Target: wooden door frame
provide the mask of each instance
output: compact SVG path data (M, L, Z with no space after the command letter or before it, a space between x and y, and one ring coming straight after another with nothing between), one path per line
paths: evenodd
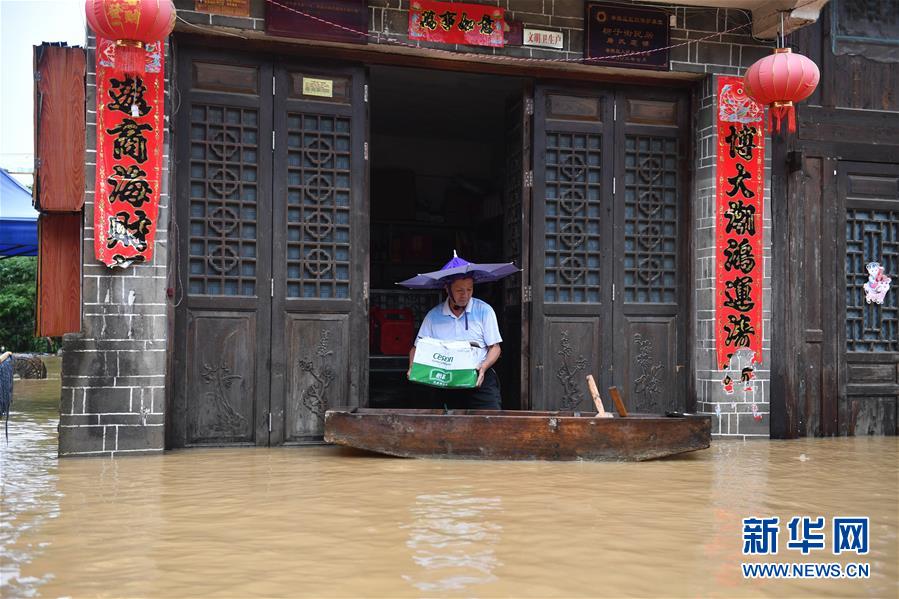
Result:
M635 96L644 96L640 99L673 101L677 107L676 121L678 150L677 174L680 180L677 233L677 244L678 260L675 268L679 274L677 301L677 311L681 321L677 325L677 338L675 368L676 389L675 411L694 412L696 399L693 389L695 382L693 370L694 354L689 339L695 340L692 324L695 320L693 309L693 301L695 281L693 274L694 255L693 232L693 199L691 159L693 155L692 132L692 95L676 89L661 90L635 86L615 86L614 97L622 115L614 124L615 149L624 148L627 134L652 134L654 125L628 124L626 120L627 111L623 107L624 101ZM625 199L616 195L613 210L615 221L614 248L623 248L625 237L623 216ZM615 316L613 335L621 341L620 336L624 329L624 301L617 298L611 306ZM622 292L618 297L622 298L625 286L623 260L614 259L614 282ZM625 151L618 151L615 157L614 173L624 180L625 166Z
M884 166L897 163L885 161L883 157L899 153L899 146L860 143L852 139L838 142L828 141L833 136L831 128L821 126L788 141L776 139L772 142L772 280L772 288L779 290L772 298L771 369L771 438L797 438L803 436L829 436L850 434L846 398L845 321L845 304L845 202L837 191L840 163L861 163ZM838 289L841 293L822 293L820 306L809 307L802 279L791 270L795 264L804 264L818 255L821 261L821 285L828 289ZM857 118L860 133L856 138L875 128L883 128L884 113ZM805 212L818 202L834 209L824 212L814 224L819 229L808 232ZM802 374L809 368L822 368L820 389L808 389ZM831 118L822 109L812 106L803 108L801 121ZM820 311L821 328L808 328L808 310ZM809 171L810 162L820 162L819 170ZM810 354L812 345L819 346L819 355Z
M695 411L696 404L695 359L694 271L693 188L693 161L695 153L693 131L699 86L621 85L612 84L600 86L549 79L536 79L534 83L534 119L532 164L537 165L537 157L545 153L545 135L537 128L545 112L545 98L548 93L556 92L574 95L584 94L610 98L613 104L630 92L678 101L679 154L678 175L681 180L681 203L678 207L681 221L678 233L678 271L682 273L679 282L678 305L682 320L678 332L678 366L683 366L678 378L679 405L687 411ZM531 360L542 360L531 368L533 378L529 390L532 404L539 389L546 389L545 354L535 355L534 350L546 352L543 323L537 323L532 314L545 315L542 282L538 293L536 283L542 263L539 259L545 250L545 237L534 229L545 215L545 205L537 200L546 197L545 169L534 168L534 179L530 226L533 294L531 325ZM614 142L614 168L603 170L602 183L604 189L612 189L612 175L623 174L624 152L616 150L623 144L626 123L609 119L611 136L603 132L603 154ZM604 376L614 361L611 347L616 333L617 323L602 324L600 346ZM611 233L614 247L619 248L618 213L622 208L624 199L616 193L614 199L602 212L607 223L613 221L611 230L603 226L603 234ZM616 286L623 291L623 275L616 257L611 257L612 268L602 267L611 272ZM607 283L602 291L603 302L617 310L611 299L611 288ZM614 108L603 106L604 121ZM589 308L583 307L578 312L590 312Z
M257 242L259 253L257 276L257 297L253 300L217 296L190 298L188 290L189 259L190 159L190 116L188 94L195 93L211 102L229 101L234 105L258 107L260 123L269 123L268 129L273 129L272 102L264 102L267 79L271 76L270 62L263 56L244 53L224 53L191 45L179 45L173 61L175 67L172 79L177 81L182 94L178 113L172 115L178 125L171 127L175 160L170 172L176 193L170 195L172 222L176 243L169 248L168 269L176 273L175 294L183 304L174 306L174 321L169 349L172 374L166 400L171 416L167 418L166 447L188 447L187 381L187 361L190 344L188 337L191 308L220 309L224 311L247 311L251 302L256 303L255 312L261 316L256 325L256 345L270 333L271 307L263 308L268 298L259 294L258 283L271 274L271 247ZM196 58L237 65L244 64L258 69L260 95L257 102L248 102L242 94L206 91L193 92L191 61ZM255 356L254 445L268 445L267 402L258 400L269 396L268 356ZM260 178L257 189L257 211L272 194L270 182ZM265 169L262 152L259 159L259 170ZM268 170L272 168L270 154Z
M837 235L836 254L841 259L833 261L836 271L836 282L840 291L836 295L835 316L843 326L836 327L838 367L837 372L838 395L829 401L826 394L822 399L829 413L838 415L838 429L831 434L855 434L855 417L851 409L851 398L868 394L876 396L896 395L897 383L869 384L852 384L849 370L852 365L860 366L893 363L899 373L899 352L848 352L845 321L847 315L846 286L846 215L849 205L847 200L849 175L853 173L883 175L892 169L899 178L899 162L869 162L842 158L835 161L836 171L834 218L837 233L843 231L844 235ZM896 200L864 200L856 203L863 210L887 209L891 211L896 207L882 204L892 203ZM883 358L891 353L890 359ZM838 406L832 406L834 400ZM895 287L890 291L895 292Z
M362 66L315 60L306 61L292 57L274 60L277 92L272 100L276 108L274 114L275 148L286 148L282 154L275 150L272 170L273 188L272 257L286 256L287 188L287 111L321 111L323 106L329 106L328 114L349 119L351 124L351 166L350 229L356 233L350 243L351 250L350 297L343 299L303 299L286 297L287 268L285 263L275 261L273 268L272 317L271 404L272 418L271 445L285 444L286 406L289 384L285 359L288 354L284 330L279 320L286 314L320 315L327 321L330 315L347 314L349 319L348 397L343 405L368 404L368 333L368 307L370 236L369 160L364 154L368 139L368 103L365 93L368 71ZM293 71L305 71L325 77L340 75L349 77L352 85L350 104L324 103L289 97L281 89L288 89L288 74ZM284 226L284 235L275 235L275 226ZM361 316L356 308L360 304L364 310Z
M234 46L236 51L223 56L234 56L237 60L265 64L300 63L322 68L364 69L373 64L390 64L399 67L419 68L423 66L448 72L463 71L469 73L498 73L494 67L477 63L465 63L461 65L453 61L445 61L412 57L393 57L385 61L367 55L338 55L327 52L331 56L338 56L339 62L325 58L323 53L311 46L298 47L290 45L265 43L252 45L251 52L243 51L244 46ZM519 70L503 71L499 74L520 77L530 76L528 86L535 105L534 116L531 120L532 127L531 162L532 166L542 143L533 127L538 110L542 110L537 99L537 89L555 89L568 92L588 92L595 89L595 83L585 83L579 74L572 74L578 81L566 80L568 73L549 71L537 75ZM643 80L634 76L619 77L606 75L596 77L595 81L603 82L603 92L615 96L616 91L624 87L638 87L642 90L659 90L672 93L690 89L695 102L696 81L677 80L663 81L652 79ZM681 234L685 237L681 259L686 264L683 291L686 296L684 306L686 339L692 338L694 325L693 320L692 276L693 272L692 255L692 227L686 226ZM534 238L532 227L537 218L535 197L545 195L545 184L541 193L537 193L539 186L535 173L534 186L530 195L529 212L525 218L526 229L522 232L529 246L528 255L522 258L524 265L543 252L543 241L540 237ZM171 338L180 341L171 343L169 352L173 371L183 368L186 325L178 315L178 310L174 310L175 315ZM209 50L197 45L192 37L190 42L176 45L175 63L180 66L187 63L185 56L204 56L214 60L223 58L221 50ZM688 344L685 358L687 377L687 408L692 409L691 400L694 395L693 358L692 347ZM535 358L533 351L542 339L542 334L532 338L530 328L533 324L533 317L521 325L529 329L523 332L523 341L529 337L529 351L522 354L523 366ZM366 314L368 310L368 289L370 274L367 260L363 260L364 276L358 279L354 278L354 285L362 285L361 295L364 299ZM180 197L186 198L183 178L188 166L184 165L179 168L172 166L172 179ZM179 135L174 127L172 133L177 157L187 157L188 134ZM370 208L369 187L369 163L366 159L361 194L364 200L364 212ZM368 366L366 362L356 373L356 395L367 389ZM177 264L183 277L185 256L181 256L180 247L173 247L169 260L170 267ZM171 211L173 220L181 223L185 222L186 203L176 201L176 210ZM531 408L533 401L533 381L529 381L530 369L522 374L523 381L528 383L528 403L522 408ZM173 375L173 383L166 395L169 406L174 407L176 403L175 398L178 394L177 381ZM692 190L690 178L693 170L686 168L683 174L684 188L688 196ZM366 142L369 138L368 128L370 121L367 102L363 103L365 130L363 135ZM257 404L257 436L261 436L260 429L267 415ZM176 426L167 426L169 446L177 444ZM182 91L190 88L185 84L189 75L182 72L176 74ZM363 246L366 253L370 252L370 233L367 229L359 232L365 235ZM172 424L178 419L178 409L168 410L167 423ZM235 41L210 38L215 40L216 45L231 46ZM523 304L528 313L533 313L535 299ZM272 375L270 382L275 376L275 367L270 357L266 362ZM689 218L692 208L689 201L682 206ZM269 310L269 328L273 323L274 303ZM359 396L362 403L367 402L367 392ZM692 151L692 139L687 138L688 149ZM275 117L272 113L272 128L277 129L274 122ZM276 193L273 188L270 195L274 198ZM358 290L354 288L352 295L356 296ZM359 218L358 211L354 211L355 218ZM270 268L271 277L275 275L274 270ZM273 111L273 106L268 106L267 111ZM275 253L272 247L270 259ZM270 167L274 174L274 163ZM273 397L269 388L269 398ZM544 207L540 206L541 215Z
M529 231L531 254L531 271L530 278L532 289L530 328L531 367L529 393L531 409L537 401L544 405L548 380L545 368L549 360L545 325L547 313L545 305L545 289L543 273L545 250L545 215L546 180L545 173L546 135L546 98L553 93L598 98L600 103L601 156L613 155L613 136L607 128L614 128L613 117L614 91L608 89L537 81L534 86L533 149L531 161L534 174L531 198L531 219ZM603 374L611 366L611 312L602 307L611 305L611 287L609 281L605 281L600 291L601 305L587 304L575 306L564 315L590 316L599 318L599 349L602 360L599 368ZM601 217L601 238L612 238L612 202L607 202ZM581 124L569 122L565 131L597 133L597 123ZM612 190L612 169L603 167L601 171L600 189ZM601 258L600 272L612 272L612 256Z

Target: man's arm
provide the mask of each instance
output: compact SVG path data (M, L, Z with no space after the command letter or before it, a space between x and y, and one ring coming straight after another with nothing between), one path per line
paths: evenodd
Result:
M489 370L496 362L501 354L500 344L499 343L488 346L488 351L485 359L478 368L478 377L476 385L479 388L483 382L487 370Z
M409 353L409 367L407 371L407 379L410 378L411 374L411 370L414 359L416 349L415 345L413 345Z

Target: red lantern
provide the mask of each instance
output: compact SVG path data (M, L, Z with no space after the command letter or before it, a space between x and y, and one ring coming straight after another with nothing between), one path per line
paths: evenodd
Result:
M792 53L790 48L777 48L772 55L759 60L750 67L744 77L745 92L759 104L769 106L768 125L769 133L774 131L772 117L776 122L776 129L780 129L783 116L788 116L788 131L796 132L794 103L805 99L813 93L820 79L819 69L815 63L803 55Z
M115 67L129 73L144 73L146 54L144 48L144 44L165 40L173 29L175 22L175 9L172 0L85 0L85 10L88 23L96 35L115 41L116 45L115 58Z

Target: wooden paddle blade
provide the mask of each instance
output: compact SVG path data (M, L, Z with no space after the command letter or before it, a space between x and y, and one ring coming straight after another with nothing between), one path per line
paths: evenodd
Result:
M603 406L596 384L592 375L587 375L586 378L588 386L590 392L597 411L597 417L606 417L606 413Z
M612 397L619 415L623 417L627 417L628 413L626 408L622 400L619 392L616 386L609 387L609 392Z

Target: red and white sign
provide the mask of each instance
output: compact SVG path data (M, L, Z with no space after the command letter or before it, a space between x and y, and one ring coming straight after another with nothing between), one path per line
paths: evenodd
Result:
M564 38L562 33L557 31L541 30L537 29L523 28L523 46L541 47L557 49L564 49Z
M764 110L746 95L741 77L718 77L717 159L716 232L716 348L719 368L729 370L734 352L744 349L754 352L752 362L760 363L762 358L763 212L764 170Z
M94 204L94 246L97 259L108 266L126 267L134 263L149 262L152 258L157 222L161 176L164 118L164 58L161 43L147 44L146 72L141 74L126 73L113 67L116 45L113 41L97 38L97 131L96 180Z
M505 23L504 10L495 6L442 2L431 0L411 0L409 12L409 39L452 44L503 47L505 43L504 37Z

